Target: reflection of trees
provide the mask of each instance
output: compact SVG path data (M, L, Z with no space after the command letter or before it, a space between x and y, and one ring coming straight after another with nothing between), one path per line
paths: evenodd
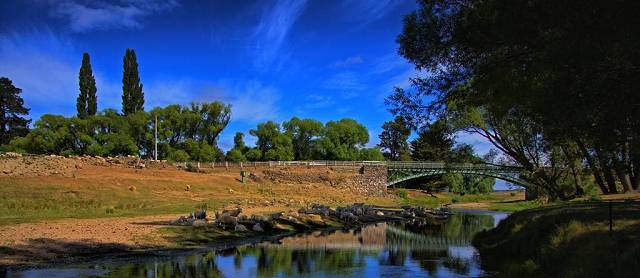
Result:
M469 258L462 258L449 253L450 246L465 246L469 245L472 238L475 234L485 229L493 228L494 222L494 218L490 215L486 215L464 214L462 213L453 215L445 222L411 222L390 224L387 230L387 248L403 250L410 250L411 258L419 263L421 267L427 271L432 275L436 273L441 261L443 266L456 273L464 275L468 274L471 268L472 263Z
M322 274L330 276L346 276L360 273L366 264L365 257L378 257L379 265L403 266L410 260L418 263L420 267L432 275L437 274L439 267L444 267L450 271L462 275L468 275L473 265L472 259L451 251L451 246L468 246L470 240L475 233L493 227L494 221L492 215L455 214L447 222L395 223L372 225L353 231L317 232L281 240L279 245L265 244L253 246L246 246L202 254L173 257L165 262L141 262L118 266L106 265L105 269L110 271L106 276L111 277L218 277L222 275L216 262L221 257L231 258L234 263L228 267L238 269L253 268L255 263L256 275L260 277L295 276L307 274Z
M215 255L212 251L204 255L201 254L176 258L168 262L148 263L139 263L122 265L111 268L108 264L105 269L110 271L105 277L223 277L215 262Z
M379 263L380 265L384 265L403 266L405 263L407 256L407 250L403 248L392 248L388 249L385 255L380 258Z
M263 246L258 247L247 247L239 249L241 256L251 256L256 258L258 276L263 277L271 277L283 275L292 276L308 273L320 272L328 274L347 274L353 271L354 268L361 267L365 265L364 257L357 250L309 249L293 249Z
M462 258L453 256L447 256L443 261L443 265L457 274L466 275L469 273L471 266L471 262L467 259Z
M469 242L475 234L483 230L492 228L494 225L494 219L491 215L469 214L460 213L452 215L446 222L411 222L395 224L393 226L413 233L431 236L443 237L450 240L454 240L464 242Z

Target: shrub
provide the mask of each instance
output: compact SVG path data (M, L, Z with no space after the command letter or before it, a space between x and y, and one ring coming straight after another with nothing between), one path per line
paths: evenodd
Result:
M408 197L408 193L406 189L396 189L394 193L395 193L395 195L403 199L406 199Z

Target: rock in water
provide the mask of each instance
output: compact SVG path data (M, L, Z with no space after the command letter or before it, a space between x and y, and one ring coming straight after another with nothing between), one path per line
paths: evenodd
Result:
M384 216L385 215L384 212L381 211L377 211L376 214L378 216Z
M245 227L245 226L241 224L237 224L234 229L235 232L245 232L249 230Z
M257 224L253 225L252 230L256 232L264 232L264 230L260 224L261 223L255 223Z

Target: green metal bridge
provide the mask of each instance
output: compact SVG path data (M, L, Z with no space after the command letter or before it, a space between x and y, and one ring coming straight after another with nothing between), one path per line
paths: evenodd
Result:
M477 175L491 177L499 179L526 187L531 185L520 176L523 172L522 168L487 164L456 164L433 162L386 162L387 172L387 185L391 186L398 183L416 178L443 175L449 173L458 173L468 175Z

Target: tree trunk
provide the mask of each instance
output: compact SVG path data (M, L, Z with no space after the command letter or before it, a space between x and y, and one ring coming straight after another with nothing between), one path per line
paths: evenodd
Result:
M586 147L582 142L581 140L575 140L577 144L583 155L586 159L590 169L592 170L593 175L596 182L600 188L602 193L604 194L608 194L609 192L607 187L605 186L604 181L602 177L600 169L598 168L594 159L591 155Z
M597 148L596 149L596 155L601 168L610 193L614 193L612 194L618 193L617 188L615 183L615 179L613 175L612 170L609 165L607 160L604 156L603 151Z
M623 187L624 192L627 192L631 190L631 182L628 174L625 169L624 165L620 162L616 156L615 154L612 158L613 165L617 176L621 183Z

